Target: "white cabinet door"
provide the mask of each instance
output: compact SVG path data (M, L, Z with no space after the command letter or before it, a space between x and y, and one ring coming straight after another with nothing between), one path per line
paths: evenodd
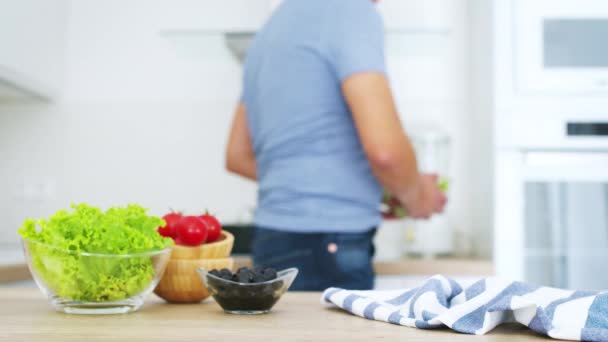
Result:
M378 8L384 19L385 25L387 30L391 31L442 32L446 32L452 29L456 11L459 6L465 6L466 2L462 0L383 0L378 3ZM271 12L282 3L283 0L269 0Z
M453 29L454 23L459 6L465 6L463 0L383 0L378 3L378 8L384 19L386 29L390 31L438 32L442 33L447 32Z
M283 0L176 0L166 1L160 2L164 8L163 15L160 19L161 31L257 31L263 24L271 13L281 4ZM383 0L378 3L378 8L384 18L387 30L402 31L423 31L444 32L452 30L460 9L461 10L467 6L466 0Z
M56 96L61 90L64 59L65 42L68 8L67 0L0 0L0 98L28 96L50 99Z

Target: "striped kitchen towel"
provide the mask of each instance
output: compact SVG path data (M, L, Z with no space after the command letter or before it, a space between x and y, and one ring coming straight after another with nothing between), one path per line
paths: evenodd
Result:
M608 341L608 292L590 291L575 291L535 286L530 284L494 278L483 279L467 287L452 279L441 276L433 276L420 287L408 290L392 291L354 291L335 288L329 288L323 293L322 302L335 305L355 315L369 319L383 321L403 326L427 329L446 327L462 333L483 335L502 323L511 322L518 322L539 333L558 339L590 341Z

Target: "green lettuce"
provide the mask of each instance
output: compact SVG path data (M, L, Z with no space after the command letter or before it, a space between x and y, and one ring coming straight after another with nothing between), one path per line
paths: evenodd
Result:
M438 185L440 190L444 193L447 193L449 186L449 181L445 178L441 178Z
M29 248L32 268L39 278L59 297L77 301L96 302L116 301L128 298L141 292L149 286L156 272L150 255L128 256L127 255L159 251L171 246L172 240L158 235L156 228L165 224L163 220L157 217L147 215L147 210L137 205L129 205L125 207L113 207L104 212L98 208L84 204L72 205L72 211L60 210L48 219L26 220L18 232L26 241Z

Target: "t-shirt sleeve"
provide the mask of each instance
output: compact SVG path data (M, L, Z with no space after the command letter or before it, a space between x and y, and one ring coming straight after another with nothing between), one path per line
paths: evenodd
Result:
M248 82L246 71L248 68L247 64L245 63L243 70L243 74L241 79L242 81L242 87L241 92L239 98L239 103L246 104L247 104L248 100L248 94L249 90L247 88L249 83Z
M247 93L245 88L243 85L243 88L241 92L238 100L240 104L242 104L246 105L248 101L247 97Z
M368 0L341 0L334 3L326 17L324 35L324 46L330 63L341 81L356 73L365 72L375 72L386 73L385 61L384 30L382 19L372 2Z
M254 82L252 82L252 75L251 75L253 68L251 48L247 53L245 58L243 62L243 69L242 67L243 72L241 76L242 83L242 87L239 99L239 102L246 105L249 104L250 98L250 94L251 90L250 88Z

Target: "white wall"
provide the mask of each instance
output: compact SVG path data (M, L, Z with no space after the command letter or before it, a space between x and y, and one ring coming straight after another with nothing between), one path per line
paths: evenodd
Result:
M71 1L68 41L66 82L63 99L52 105L0 106L0 214L3 218L0 234L2 241L16 243L15 231L25 217L43 217L74 202L84 201L102 206L136 202L151 208L155 214L164 214L169 207L194 212L209 209L224 219L235 220L255 204L255 185L223 172L224 145L233 110L240 91L240 67L224 49L220 37L211 37L202 42L202 49L182 49L174 46L174 42L158 34L160 28L155 19L163 15L167 2L157 1L151 6L145 1L87 1Z
M255 204L255 185L223 172L223 150L232 110L240 90L240 67L225 50L218 36L182 38L200 40L200 48L186 48L177 41L158 34L170 8L170 1L120 1L72 0L69 23L67 72L64 99L52 105L0 106L0 211L4 225L0 227L0 239L10 243L16 242L15 231L24 218L46 216L72 202L84 201L103 206L134 202L150 207L155 214L165 213L168 207L193 211L209 208L225 220L236 220ZM486 135L480 142L476 129L469 81L470 75L469 0L451 0L445 9L454 21L454 30L448 35L416 35L405 38L389 38L389 67L396 97L406 128L410 131L423 124L436 123L452 136L451 198L448 214L457 233L459 251L468 253L473 245L480 252L488 241L475 239L480 231L485 231L484 216L478 212L489 210L489 195L478 188L480 175L485 175L488 158L483 152ZM218 13L209 10L209 18L201 17L201 22L217 20Z
M490 258L493 254L493 202L494 162L494 135L493 108L494 104L493 55L493 22L492 1L484 0L469 0L469 57L471 86L469 96L471 107L471 131L475 138L473 143L471 161L473 166L471 170L471 194L474 205L472 212L472 232L475 237L474 244L474 249L478 255Z

